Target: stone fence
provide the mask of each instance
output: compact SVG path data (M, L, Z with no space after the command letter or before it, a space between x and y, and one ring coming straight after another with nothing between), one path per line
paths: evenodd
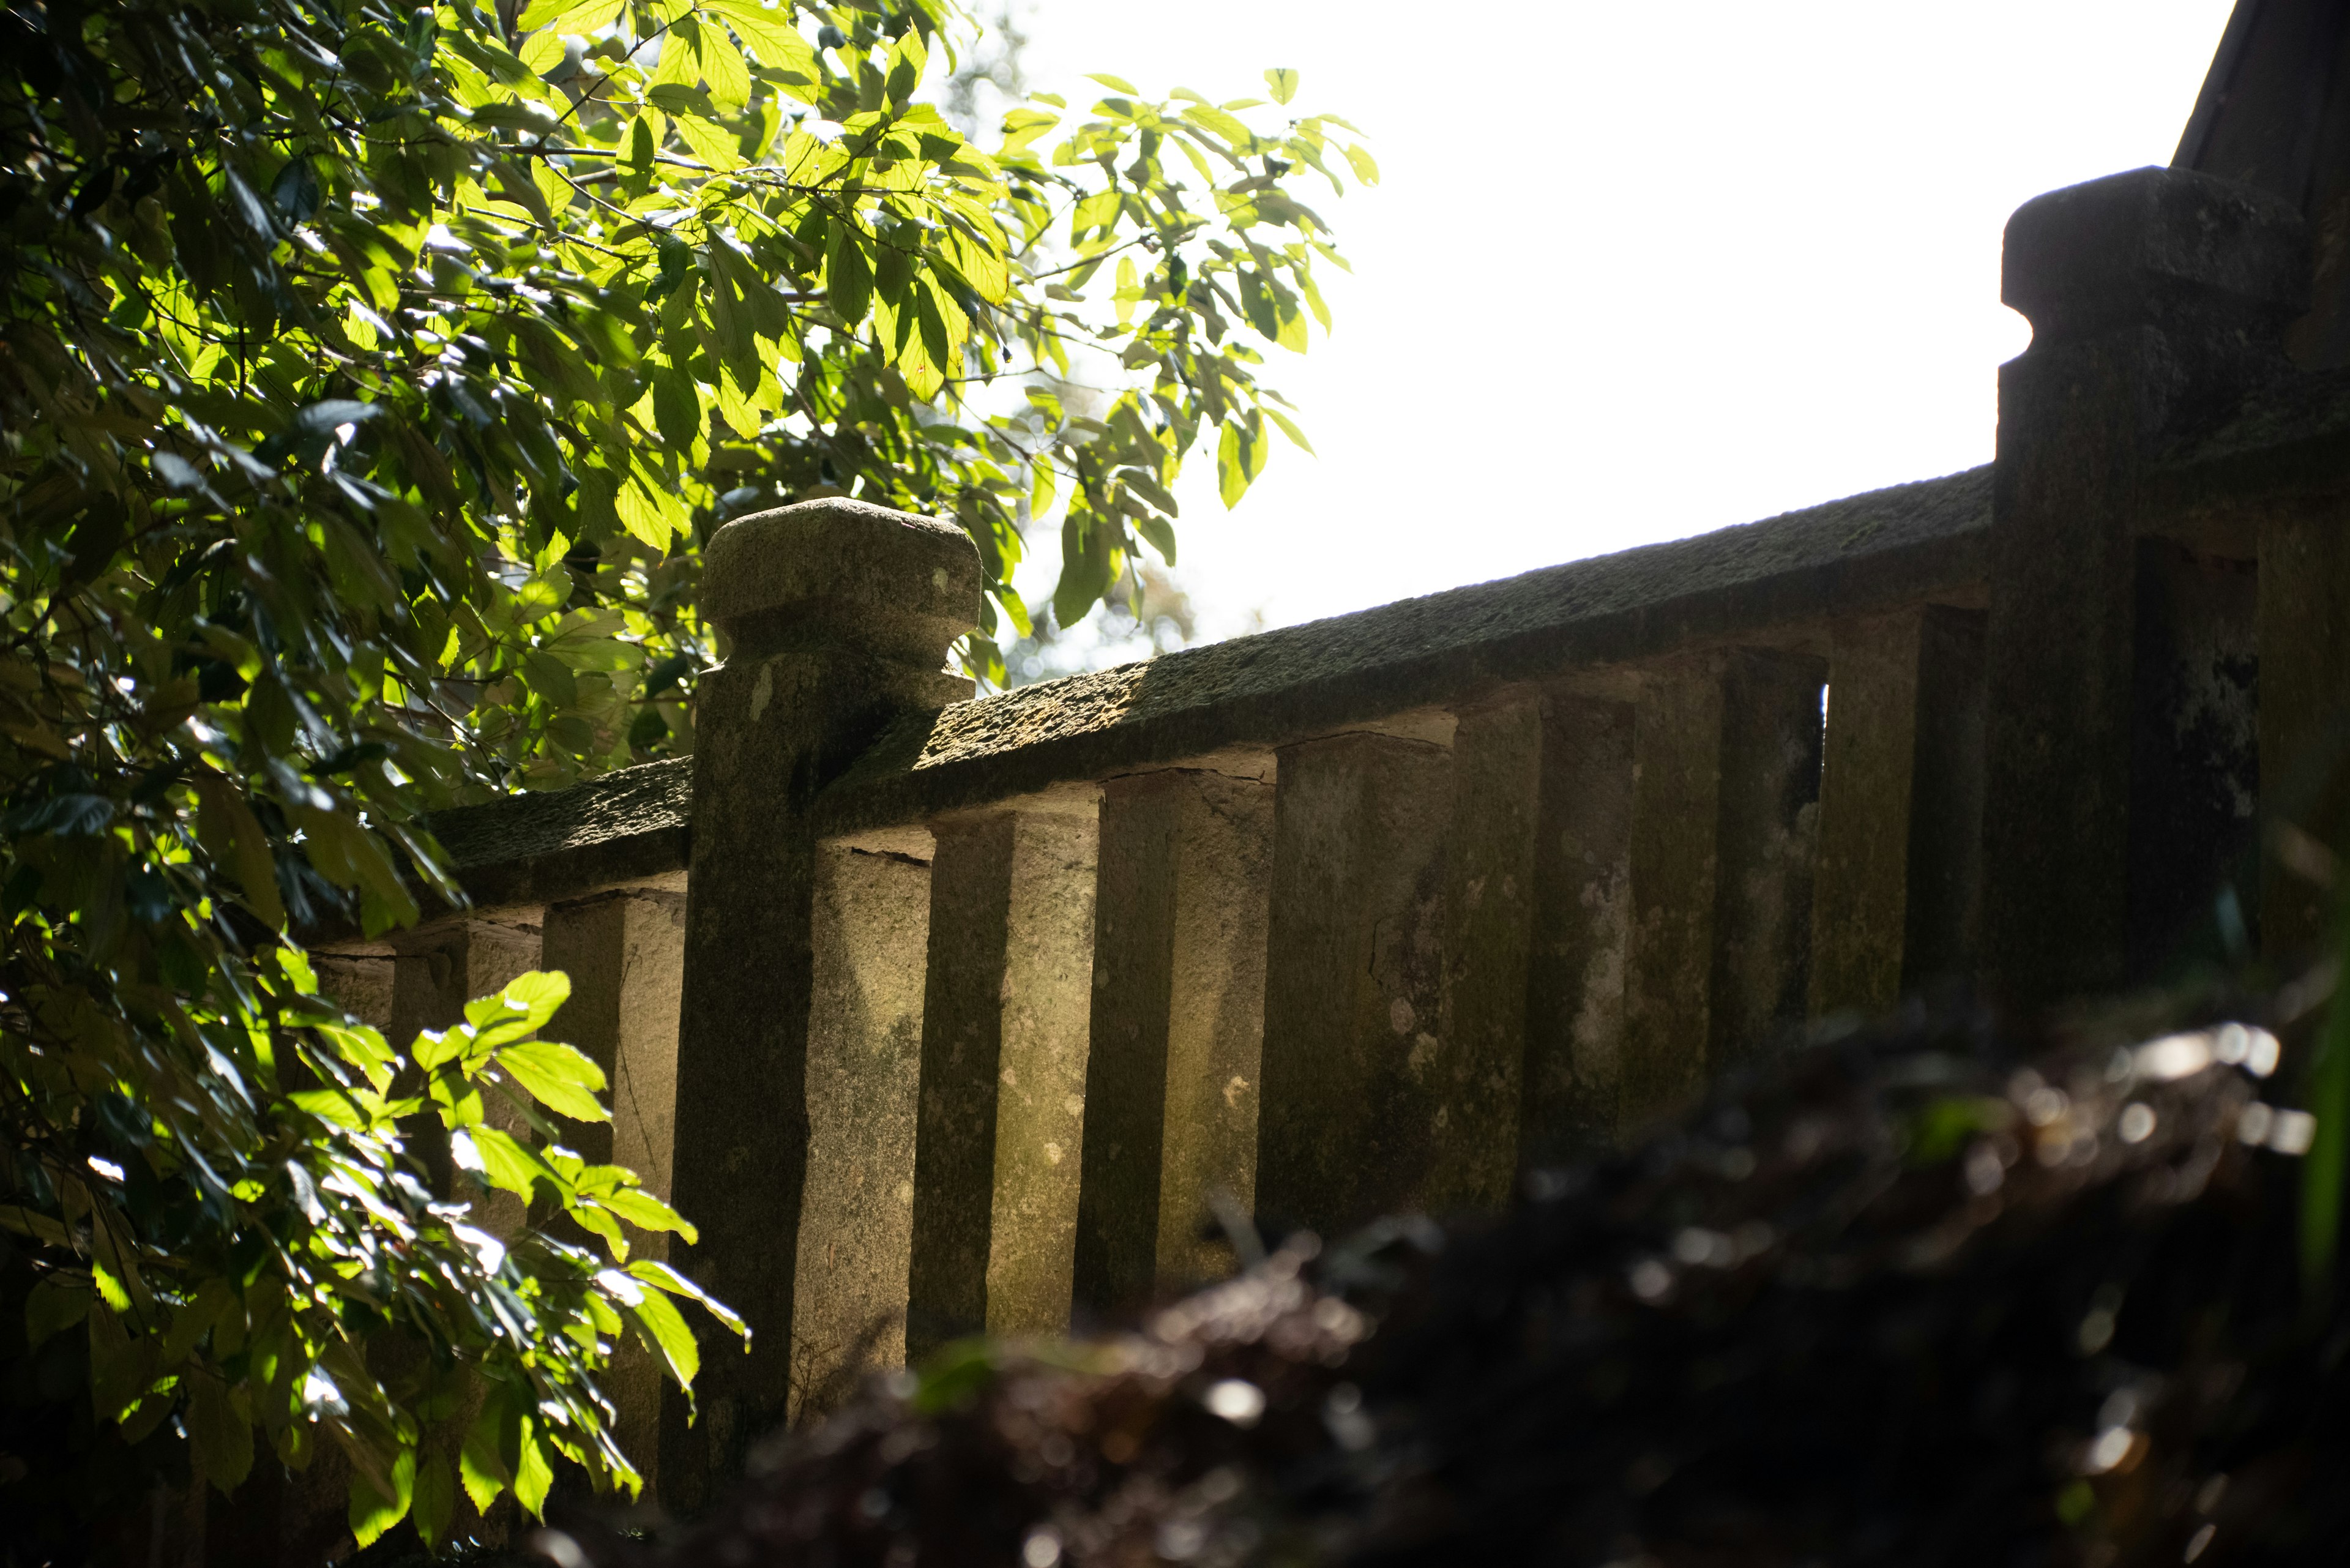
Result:
M2297 821L2303 862L2333 833L2326 793L2350 658L2350 383L2294 371L2277 345L2309 281L2299 214L2262 193L2189 172L2147 170L2042 197L2010 223L2004 297L2033 321L2033 347L2002 370L1996 462L1762 522L983 698L939 670L979 605L977 555L956 528L846 501L814 502L730 524L708 549L708 606L730 652L701 682L694 755L436 819L475 902L463 916L322 960L341 996L400 1032L451 1022L463 1000L535 965L569 971L576 992L553 1030L606 1062L616 1122L580 1141L635 1167L703 1228L677 1261L754 1324L750 1355L712 1344L697 1426L634 1365L621 1389L625 1429L683 1510L764 1426L833 1403L857 1376L972 1332L1043 1333L1234 1266L1220 1215L1336 1231L1385 1210L1499 1205L1525 1165L1608 1145L1815 1018L1966 987L2020 1008L2158 976L2202 945L2291 952L2319 934L2322 891L2260 870L2262 813ZM1432 525L1463 526L1506 500L1431 497Z

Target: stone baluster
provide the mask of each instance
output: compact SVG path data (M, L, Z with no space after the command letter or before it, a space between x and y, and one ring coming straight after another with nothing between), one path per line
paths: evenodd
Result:
M571 996L544 1033L588 1054L606 1073L609 1123L564 1125L565 1143L592 1163L616 1163L637 1173L648 1192L665 1200L671 1197L678 1033L686 906L682 892L632 888L553 905L545 911L540 967L565 971L571 983ZM656 1359L632 1336L623 1336L605 1386L616 1409L615 1434L652 1486L658 1486L659 1428L663 1380ZM632 1256L667 1259L671 1236L640 1231L626 1230Z
M1988 700L1983 965L1994 993L2021 1007L2122 981L2152 959L2145 929L2133 929L2133 886L2161 862L2218 869L2224 844L2153 841L2166 821L2183 820L2163 804L2203 776L2241 774L2241 763L2200 759L2158 689L2178 691L2178 645L2165 628L2141 628L2143 491L2167 444L2228 410L2245 390L2284 371L2280 332L2305 298L2309 274L2299 214L2289 202L2188 171L2147 169L2053 192L2023 205L2007 225L2002 298L2033 322L2032 347L2002 369L1985 653Z
M1631 849L1635 792L1635 710L1628 702L1563 691L1544 703L1539 817L1534 844L1533 938L1530 944L1520 1141L1522 1160L1534 1164L1555 1162L1607 1149L1617 1139L1631 913Z
M452 920L396 937L388 1037L403 1049L423 1030L444 1030L463 1022L466 1002L498 992L513 979L543 966L540 910ZM477 1189L466 1194L473 1202L476 1222L496 1234L512 1235L526 1218L524 1200L510 1193ZM437 1188L453 1190L446 1141L436 1120L428 1115L417 1118L418 1143ZM499 1094L484 1095L484 1118L505 1132L527 1138L528 1127L519 1110Z
M969 813L934 822L913 1184L905 1350L915 1359L950 1340L983 1330L999 1335L1061 1332L1069 1322L1082 1153L1095 914L1097 807L1089 794L1077 801Z
M1244 1216L1253 1208L1274 790L1269 755L1253 776L1195 769L1163 770L1109 780L1102 792L1083 1163L1074 1268L1076 1303L1097 1313L1124 1308L1232 1270L1235 1256L1213 1228L1220 1203Z
M926 962L930 929L931 837L917 830L872 846L830 843L818 849L812 1007L806 1074L809 1141L793 1313L793 1419L796 1422L837 1407L865 1375L903 1365L910 1251Z
M792 1312L809 1135L806 1071L812 997L816 854L809 813L819 792L899 713L936 710L970 693L969 682L941 671L947 648L975 623L982 581L976 550L959 527L843 499L809 502L739 519L716 533L705 552L702 607L729 642L725 663L698 686L691 859L676 1088L673 1201L701 1230L697 1246L675 1249L681 1267L747 1319L756 1334L746 1356L722 1330L705 1334L697 1425L681 1397L664 1401L660 1465L664 1501L673 1513L702 1507L712 1481L737 1470L747 1444L785 1418L791 1389Z
M1904 994L1958 979L1971 968L1981 877L1983 699L1981 612L1932 604L1837 624L1833 635L1810 971L1810 1012L1816 1017L1845 1010L1881 1012Z
M1272 1225L1302 1225L1329 1235L1380 1213L1422 1205L1437 1145L1443 1076L1443 946L1446 919L1446 839L1451 818L1452 760L1449 722L1420 736L1358 732L1292 744L1278 753L1255 1208Z
M1445 852L1441 1050L1433 1064L1429 1088L1435 1099L1429 1171L1419 1197L1433 1213L1501 1208L1510 1200L1518 1173L1537 890L1538 838L1543 813L1547 734L1541 692L1520 687L1457 711L1452 748L1451 808Z
M1631 905L1618 1115L1625 1132L1688 1104L1713 1074L1752 1055L1804 1016L1812 907L1812 853L1820 767L1822 664L1806 657L1768 649L1737 649L1685 656L1649 672L1633 720L1634 777L1628 852Z
M2350 863L2350 524L2334 504L2272 515L2261 523L2257 581L2258 758L2263 815L2271 825L2259 901L2262 948L2283 962L2306 962L2331 933L2329 875Z

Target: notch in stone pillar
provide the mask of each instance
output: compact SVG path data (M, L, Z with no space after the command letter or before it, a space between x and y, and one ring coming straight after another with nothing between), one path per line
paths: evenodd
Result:
M1076 1302L1100 1313L1135 1307L1157 1295L1229 1272L1235 1262L1230 1246L1212 1236L1217 1197L1246 1215L1253 1208L1274 784L1264 780L1198 770L1164 770L1110 780L1103 786L1083 1165L1075 1258Z
M2300 213L2280 197L2185 171L2146 169L2048 193L2020 208L2007 227L2002 297L2033 324L2033 345L2002 369L1986 649L1988 695L1984 940L1985 974L1996 997L2026 1008L2125 980L2131 971L2131 835L2154 826L2149 799L2168 786L2147 772L2178 756L2176 742L2158 742L2150 757L2133 743L2140 722L2139 544L2145 477L2167 446L2226 415L2248 390L2285 372L2282 329L2306 304L2308 263ZM2168 845L2159 854L2209 861L2210 846Z
M1071 1305L1085 1115L1097 845L1094 812L1005 808L935 822L914 1171L906 1350L916 1360L948 1341L980 1332L1024 1335L1065 1331Z
M899 713L938 710L970 694L970 682L941 671L948 647L976 623L983 581L975 547L958 526L844 499L808 502L742 518L718 531L704 552L702 607L729 644L725 665L702 676L697 694L691 858L677 1076L673 1202L701 1231L697 1246L678 1249L686 1272L743 1315L755 1335L746 1356L722 1330L705 1335L697 1426L678 1397L664 1401L660 1463L663 1501L673 1513L699 1509L712 1480L737 1472L747 1444L785 1419L790 1392L791 1314L808 1137L805 1070L812 988L813 805L819 793Z

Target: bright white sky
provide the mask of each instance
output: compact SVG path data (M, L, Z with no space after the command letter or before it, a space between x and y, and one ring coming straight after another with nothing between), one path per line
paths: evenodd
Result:
M1216 99L1259 95L1266 66L1301 70L1295 109L1338 111L1370 133L1383 186L1319 203L1356 270L1324 281L1336 328L1301 359L1274 352L1267 378L1301 405L1319 461L1278 443L1268 470L1234 513L1222 510L1205 452L1183 492L1179 577L1202 609L1204 639L1238 630L1255 608L1277 626L1719 526L1988 461L1993 446L1996 367L2028 340L2025 324L1998 303L2001 228L2012 209L2040 192L2169 158L2229 14L2230 0L1837 0L1402 4L1388 0L1024 0L1030 84L1087 105L1102 93L1083 73L1113 71L1153 94L1187 85Z

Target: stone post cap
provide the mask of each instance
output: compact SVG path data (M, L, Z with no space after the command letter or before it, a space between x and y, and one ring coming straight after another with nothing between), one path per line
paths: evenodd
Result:
M976 546L959 525L843 497L812 500L744 516L723 526L712 537L704 555L702 609L742 645L757 650L806 641L845 643L925 670L940 667L951 642L977 626L983 584Z
M2005 230L2002 299L2033 322L2037 338L2080 337L2147 317L2150 307L2182 304L2214 308L2242 325L2278 327L2307 308L2310 272L2303 218L2293 203L2271 192L2191 171L2148 167L2051 192L2027 202L2013 213Z

